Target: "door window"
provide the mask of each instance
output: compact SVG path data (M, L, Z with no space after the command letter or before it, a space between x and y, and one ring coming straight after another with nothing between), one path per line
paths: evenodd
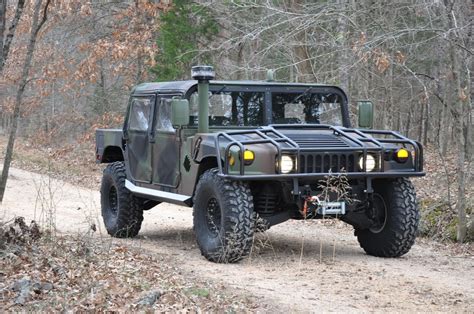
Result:
M167 98L162 98L159 104L158 108L158 112L156 122L156 130L159 131L167 131L174 132L175 130L172 125L171 118L171 99Z
M150 121L150 117L151 107L153 103L154 98L150 97L146 98L142 97L138 98L132 98L129 121L129 129L135 131L147 131Z

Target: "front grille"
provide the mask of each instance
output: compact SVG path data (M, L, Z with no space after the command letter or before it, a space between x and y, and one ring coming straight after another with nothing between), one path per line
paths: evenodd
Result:
M321 153L301 153L299 163L299 173L326 173L333 172L331 173L342 172L357 172L354 153L339 153L335 154Z

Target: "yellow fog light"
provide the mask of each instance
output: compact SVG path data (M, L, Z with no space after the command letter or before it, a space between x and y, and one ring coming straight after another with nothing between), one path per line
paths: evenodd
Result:
M402 148L398 150L397 150L395 154L395 160L400 163L403 163L407 161L410 155L410 152L406 149Z
M243 156L245 165L251 165L255 158L255 155L253 151L249 150L245 150Z

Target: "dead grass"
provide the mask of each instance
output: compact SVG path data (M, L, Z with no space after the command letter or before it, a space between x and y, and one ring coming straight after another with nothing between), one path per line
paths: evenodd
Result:
M86 142L73 144L67 144L60 147L50 147L38 145L22 138L17 138L15 145L12 166L18 168L38 173L51 175L49 176L80 186L89 188L93 186L99 186L103 165L95 164L94 143L90 142ZM6 137L0 136L0 152L4 157L4 150L6 146Z
M167 257L145 252L115 243L111 239L103 240L87 235L68 235L52 236L49 232L41 233L35 223L28 227L20 218L14 222L0 226L0 311L91 311L133 311L138 310L200 312L237 312L260 309L251 300L232 294L224 287L184 276Z

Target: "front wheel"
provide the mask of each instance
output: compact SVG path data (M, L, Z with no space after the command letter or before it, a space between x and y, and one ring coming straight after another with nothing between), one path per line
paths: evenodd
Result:
M247 256L250 252L254 230L253 223L253 200L251 191L247 184L242 182L226 180L218 176L218 169L212 169L207 171L201 176L195 192L193 214L194 226L194 230L201 253L205 257L210 261L220 263L231 263L236 262Z
M361 246L367 254L380 257L398 257L407 253L415 242L420 216L417 207L415 189L409 179L403 178L399 178L395 180L379 182L375 184L375 192L373 198L374 224L371 228L362 230L356 230L356 235Z

